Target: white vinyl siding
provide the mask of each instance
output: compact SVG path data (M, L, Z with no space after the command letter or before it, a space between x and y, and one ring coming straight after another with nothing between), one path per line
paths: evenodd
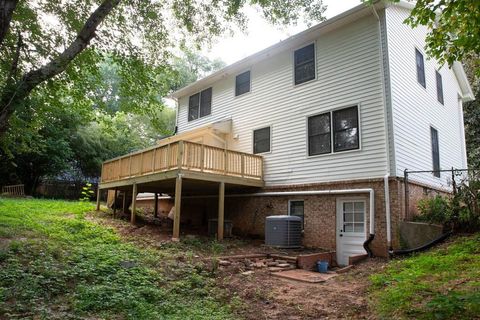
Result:
M208 118L200 118L193 122L187 123L188 97L179 98L178 132L181 133L218 120L232 119L233 135L238 135L236 140L228 140L228 148L239 151L252 152L253 148L252 130L264 127L267 122L274 130L271 141L271 153L263 154L265 166L265 180L267 185L295 184L383 177L387 169L386 140L384 115L381 61L379 54L379 37L378 22L373 15L368 15L348 25L305 42L306 45L315 41L316 66L317 74L315 79L298 86L294 86L294 76L293 49L275 55L251 66L251 93L239 99L235 98L235 74L213 84L212 111ZM312 157L308 157L307 119L311 116L355 105L359 106L360 135L361 149Z
M416 48L424 48L425 42L426 28L420 27L413 29L402 22L409 16L409 10L393 6L386 9L389 68L391 87L392 121L394 136L390 143L394 143L396 174L402 177L404 169L413 170L432 170L431 134L430 127L438 128L439 134L440 163L441 169L460 168L466 168L466 160L464 155L465 145L463 137L463 119L461 107L458 100L460 89L453 71L446 66L441 66L433 59L424 59L426 89L417 82L416 60L414 52ZM440 179L430 174L413 174L411 178L420 182L439 187L449 188L448 175L442 175ZM443 90L444 106L439 103L437 93L436 78L436 70L441 75Z

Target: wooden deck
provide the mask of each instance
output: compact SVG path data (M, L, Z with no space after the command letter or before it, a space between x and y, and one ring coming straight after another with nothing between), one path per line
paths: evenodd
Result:
M241 185L263 187L263 160L261 156L185 141L178 141L169 144L156 146L106 161L102 166L102 170L100 188L105 189L131 185L135 183L144 183L174 178L180 173L186 178L201 180L222 182Z

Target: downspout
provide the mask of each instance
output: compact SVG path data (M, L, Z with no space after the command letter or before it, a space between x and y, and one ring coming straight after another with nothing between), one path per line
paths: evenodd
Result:
M378 22L378 32L380 40L379 51L380 62L381 72L382 91L383 91L382 97L384 108L384 121L386 140L385 147L386 145L386 153L387 159L386 173L384 177L384 189L385 209L386 229L387 247L390 254L392 252L391 229L391 214L389 189L390 163L390 142L388 118L388 109L386 101L386 88L385 79L386 75L384 65L384 58L381 20L376 10L374 5L372 5L372 10L374 15Z

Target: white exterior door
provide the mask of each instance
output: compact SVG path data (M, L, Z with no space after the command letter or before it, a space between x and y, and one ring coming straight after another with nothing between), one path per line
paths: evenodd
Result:
M340 265L348 265L348 259L350 256L367 253L366 252L363 247L366 237L366 200L362 198L352 198L348 199L337 199L337 224L336 237L337 259L337 263Z

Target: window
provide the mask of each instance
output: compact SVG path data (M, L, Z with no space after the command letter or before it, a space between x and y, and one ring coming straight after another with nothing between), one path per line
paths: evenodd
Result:
M189 97L189 101L188 122L208 115L211 113L212 89L212 88L208 88L200 92Z
M235 96L237 96L241 95L250 91L250 71L247 71L243 73L236 76L235 92Z
M436 77L437 95L437 100L442 104L444 104L443 87L442 78L441 74L437 71L436 72Z
M295 81L295 85L296 85L315 79L315 47L313 43L309 45L295 51L294 54L294 65Z
M357 149L360 147L359 134L358 106L347 108L309 117L308 120L308 156L332 153L332 139L333 141L333 152L338 152ZM332 137L332 127L333 129L333 140Z
M431 144L432 152L433 172L434 170L433 175L436 177L440 177L440 162L439 147L438 132L435 128L431 127L430 129L431 133Z
M365 201L345 201L342 208L343 214L343 233L365 233Z
M330 113L327 113L319 115L313 116L308 118L308 155L316 155L323 154L331 152L331 136Z
M334 145L334 152L350 150L359 148L358 115L358 106L353 107L335 111L333 113Z
M302 231L304 228L304 201L302 200L290 200L289 203L289 207L288 211L289 215L293 216L297 216L301 218L302 220Z
M269 152L270 150L270 127L265 127L265 128L254 130L253 135L254 151L253 149L254 154Z
M417 49L415 49L416 53L416 60L417 76L417 80L422 86L426 88L425 76L424 63L424 58L421 52Z

